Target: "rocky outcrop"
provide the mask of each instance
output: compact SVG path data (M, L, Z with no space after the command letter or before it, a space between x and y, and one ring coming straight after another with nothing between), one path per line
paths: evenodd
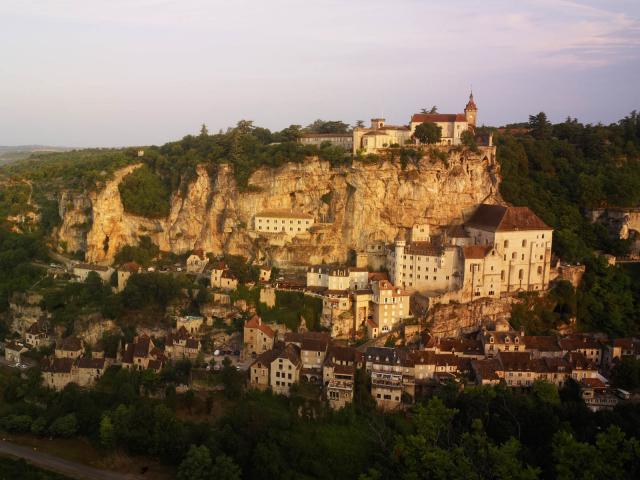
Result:
M117 172L100 192L89 194L84 201L75 200L63 213L63 225L57 233L59 242L86 250L86 261L109 264L122 246L136 244L140 236L149 236L164 251L184 253L198 247L207 252L237 254L278 265L303 265L346 261L349 250L361 250L374 241L389 242L418 222L430 224L434 228L458 222L480 202L498 202L499 169L495 159L495 147L481 147L479 154L450 150L446 161L426 156L416 163L403 166L399 160L388 159L373 163L354 162L353 166L332 167L328 162L311 157L301 164L290 163L278 168L260 168L249 178L249 188L244 191L238 190L231 166L221 165L214 170L199 166L195 179L181 192L174 194L168 218L153 220L125 213L117 186L137 165L129 166ZM314 215L316 223L308 234L292 237L280 234L257 234L253 229L253 218L260 210L279 208ZM73 227L84 219L81 211L90 210L91 224L85 233Z
M486 298L467 303L456 303L435 305L427 314L426 321L429 332L432 336L441 337L453 337L478 331L483 326L489 326L502 319L510 320L512 305L521 301L515 297L507 297L499 299Z

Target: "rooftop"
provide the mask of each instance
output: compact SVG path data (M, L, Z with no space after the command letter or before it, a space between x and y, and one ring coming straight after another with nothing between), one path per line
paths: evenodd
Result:
M306 219L313 220L314 218L312 215L300 212L295 212L291 210L283 209L268 209L257 213L255 217L281 218L302 219Z
M497 205L481 204L466 223L467 226L495 232L530 230L553 230L547 225L527 207L512 207Z

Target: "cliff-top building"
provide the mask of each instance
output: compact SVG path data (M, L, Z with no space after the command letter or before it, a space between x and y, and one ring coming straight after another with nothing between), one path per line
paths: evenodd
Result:
M254 220L254 230L261 233L283 233L294 236L308 231L314 222L314 217L308 214L303 213L299 213L284 209L273 209L262 211L256 214Z

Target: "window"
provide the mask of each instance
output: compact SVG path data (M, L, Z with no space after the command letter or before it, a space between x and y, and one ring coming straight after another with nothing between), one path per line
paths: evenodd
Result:
M537 272L539 275L542 274L542 266L538 266L537 268Z
M508 248L509 246L509 242L508 240L504 240L504 248Z
M512 254L512 259L515 260L517 256L517 254L518 253L514 252Z
M522 247L526 247L527 245L527 241L528 240L524 239L522 241Z
M523 280L524 274L523 269L520 269L518 275L519 280Z

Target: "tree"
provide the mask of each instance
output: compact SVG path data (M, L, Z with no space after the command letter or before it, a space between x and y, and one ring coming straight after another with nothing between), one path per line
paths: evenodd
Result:
M307 126L305 130L311 133L327 134L332 133L347 133L349 129L349 125L344 122L340 121L327 121L319 119L312 123Z
M532 393L540 402L545 403L556 406L560 405L560 400L559 393L557 387L553 383L547 382L543 380L535 380L532 387Z
M103 414L100 422L99 433L100 444L103 448L108 449L112 449L115 445L115 432L113 424L109 415Z
M529 116L529 126L531 130L531 134L534 138L539 139L545 139L550 137L552 132L552 128L551 124L548 120L546 114L543 112L539 112L538 114Z
M461 141L463 145L473 152L477 152L478 148L477 143L475 139L475 136L471 130L465 130L461 135Z
M241 471L239 466L235 463L231 457L223 454L217 456L211 470L211 480L240 480L241 476Z
M205 138L208 137L209 133L207 128L205 124L203 123L200 130L200 136L201 138Z
M364 128L365 124L363 120L357 120L355 126L357 128Z
M242 391L243 380L241 374L233 365L231 361L228 357L225 357L222 363L221 377L225 390L225 395L229 398L237 398L241 395Z
M210 453L207 447L202 445L200 446L191 445L191 446L185 458L180 465L178 469L177 478L179 480L209 480L213 478L211 474L212 462Z
M421 109L421 113L424 114L436 114L437 112L437 106L433 105L430 109L424 108Z
M439 142L441 138L441 127L432 122L424 122L417 126L414 133L414 137L418 139L421 143L426 144L435 144Z
M50 425L49 429L50 435L57 437L70 438L76 433L78 426L76 415L72 413L58 418Z
M633 390L640 387L640 360L637 359L631 356L627 356L622 358L620 362L612 369L611 376L612 382L616 387Z

